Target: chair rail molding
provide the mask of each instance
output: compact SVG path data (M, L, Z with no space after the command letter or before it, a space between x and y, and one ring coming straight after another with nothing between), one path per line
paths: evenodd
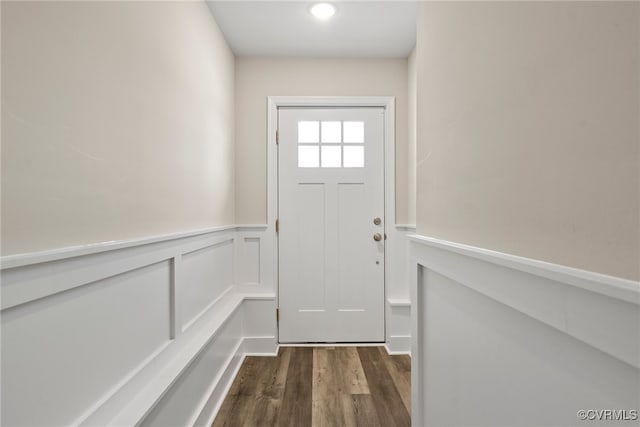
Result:
M573 425L579 422L576 411L589 408L636 409L640 396L640 283L540 261L413 234L410 245L412 380L412 424L417 425Z

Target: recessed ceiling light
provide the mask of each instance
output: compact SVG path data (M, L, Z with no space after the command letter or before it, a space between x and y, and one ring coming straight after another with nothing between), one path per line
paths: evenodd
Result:
M327 19L333 16L336 12L336 7L329 3L316 3L311 7L310 11L316 18L321 19Z

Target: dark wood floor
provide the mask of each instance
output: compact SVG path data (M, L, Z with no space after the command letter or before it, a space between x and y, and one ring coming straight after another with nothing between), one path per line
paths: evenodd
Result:
M244 362L214 422L213 427L230 426L385 426L410 426L410 360L408 356L390 356L383 347L286 347L280 349L278 357L247 357Z

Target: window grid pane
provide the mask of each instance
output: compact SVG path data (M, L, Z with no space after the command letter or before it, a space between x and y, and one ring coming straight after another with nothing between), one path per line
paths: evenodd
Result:
M344 148L344 152L343 163L345 168L360 168L364 167L364 147L360 145L359 146L355 145L350 146L345 144Z
M298 124L298 143L320 143L319 134L320 130L318 121L299 121Z
M321 143L342 143L342 123L339 121L321 121Z
M319 145L298 145L298 167L303 168L315 168L319 167Z
M323 168L330 167L339 168L342 166L341 151L341 146L337 144L333 145L325 145L321 147L321 165Z
M298 126L298 168L363 168L365 163L364 150L364 121L299 121Z
M343 124L343 142L348 143L364 143L364 122L360 121L344 121Z

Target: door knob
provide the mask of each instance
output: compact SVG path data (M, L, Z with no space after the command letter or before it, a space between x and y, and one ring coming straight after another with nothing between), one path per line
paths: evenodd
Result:
M381 241L382 239L382 237L380 233L375 233L373 237L374 240L377 241Z

